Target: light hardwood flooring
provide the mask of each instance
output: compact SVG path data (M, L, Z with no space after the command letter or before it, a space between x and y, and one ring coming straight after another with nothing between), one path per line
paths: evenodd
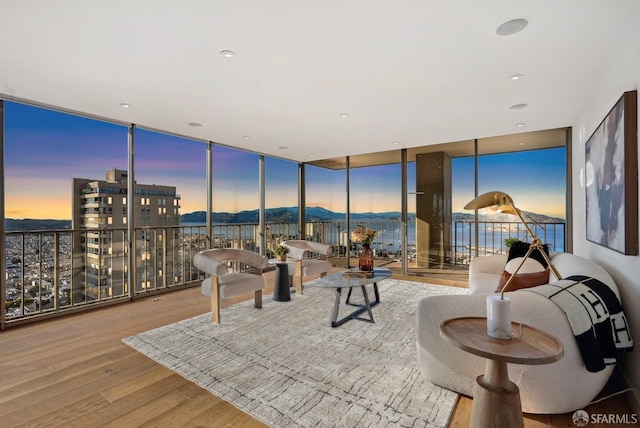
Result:
M264 424L122 343L121 338L210 311L209 299L200 294L199 288L193 288L109 307L14 328L0 332L0 426L5 427L96 427L100 426L113 427L264 427ZM572 427L571 415L525 415L525 427ZM457 405L449 427L468 427L472 400L462 396ZM623 397L617 397L587 408L591 412L627 413L631 411ZM427 278L423 281L455 286L464 286L464 281ZM395 278L418 281L420 277L393 274ZM272 292L273 274L270 274L266 292Z

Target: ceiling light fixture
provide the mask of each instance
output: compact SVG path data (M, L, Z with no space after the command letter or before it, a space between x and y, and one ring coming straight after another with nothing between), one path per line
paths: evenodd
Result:
M243 136L242 139L247 140L251 138L248 136Z
M188 125L192 127L201 127L202 125L201 123L193 122L189 122Z
M514 80L519 80L523 78L525 76L522 74L514 74L510 76L510 79L516 81Z
M345 113L343 113L339 116L342 118L345 118L349 117L349 114Z
M517 123L516 126L519 127L524 127L525 125L525 123L521 122L522 123ZM522 146L522 143L521 144Z
M496 30L496 34L500 36L510 36L515 34L521 31L526 28L529 23L527 19L523 18L517 18L505 22L498 26Z
M282 150L286 150L289 148L286 146L279 146L278 149Z
M520 103L522 104L516 104L511 106L510 109L513 110L517 110L524 109L528 107L528 104L524 103Z
M223 50L219 53L223 56L227 58L230 58L236 55L235 52L234 52L230 50Z
M124 108L128 108L132 106L131 105L127 103L120 103L120 106Z

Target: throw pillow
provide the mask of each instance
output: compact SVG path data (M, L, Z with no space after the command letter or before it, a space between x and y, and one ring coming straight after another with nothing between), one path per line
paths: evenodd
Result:
M549 283L550 273L548 264L539 249L535 249L526 260L509 285L507 291L514 291L519 289L532 287ZM499 279L498 286L495 293L499 293L521 263L530 246L529 243L518 241L511 245L504 270ZM548 245L543 245L543 250L548 257Z

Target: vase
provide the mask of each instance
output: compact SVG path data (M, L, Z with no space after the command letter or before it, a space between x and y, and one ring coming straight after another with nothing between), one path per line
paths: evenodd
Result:
M369 245L363 245L360 251L359 256L359 269L363 271L372 271L374 266L373 250L371 249Z

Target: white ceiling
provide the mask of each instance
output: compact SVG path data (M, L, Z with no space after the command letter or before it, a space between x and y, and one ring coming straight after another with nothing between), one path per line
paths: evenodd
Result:
M625 28L640 23L640 9L636 0L321 0L0 0L0 94L5 99L25 100L303 162L336 157L571 126ZM530 20L524 31L509 37L495 35L498 25L516 17ZM237 53L230 59L219 54L224 49ZM510 106L526 103L529 107L513 111ZM514 82L508 77L523 73L524 78ZM201 123L201 127L188 126L190 122Z

